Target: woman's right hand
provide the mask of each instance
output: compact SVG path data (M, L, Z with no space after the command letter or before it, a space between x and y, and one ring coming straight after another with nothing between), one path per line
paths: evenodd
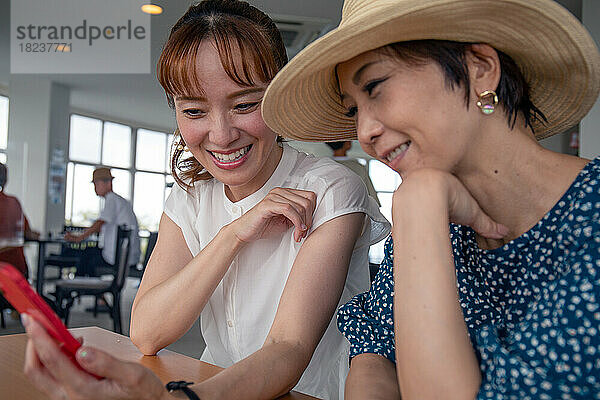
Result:
M91 400L159 400L172 398L168 393L158 377L150 370L137 363L122 361L98 349L87 347L81 347L76 354L77 360L86 371L105 378L99 380L77 368L60 349L56 343L39 323L30 316L22 314L22 318L29 338L26 349L24 370L25 374L36 388L46 394L50 399Z
M230 224L233 232L240 242L247 243L274 235L280 235L294 225L294 239L298 242L306 236L312 225L312 218L316 205L316 196L314 192L297 189L283 188L273 188L263 200L242 216Z

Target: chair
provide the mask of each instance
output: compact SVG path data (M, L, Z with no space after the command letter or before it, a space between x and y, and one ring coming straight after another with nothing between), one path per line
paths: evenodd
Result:
M58 275L56 279L60 279L64 275L63 270L71 270L76 269L81 258L73 253L76 250L65 244L61 244L61 252L58 254L52 254L44 258L44 268L50 267L54 267L58 268ZM46 278L43 280L47 281L54 280L51 278Z
M66 326L68 323L70 309L76 299L82 296L94 296L97 306L97 299L108 293L112 294L112 305L107 304L111 318L113 319L114 331L120 334L122 333L121 314L121 294L129 270L128 256L130 244L130 236L131 230L124 227L120 226L117 233L117 244L115 262L112 279L103 279L99 277L77 277L73 279L62 279L55 282L56 289L55 294L56 303L56 307L60 312L59 314L64 320Z
M158 236L158 232L150 232L149 236L147 240L146 248L142 262L136 269L130 269L129 276L134 277L141 277L143 274L148 262L152 252L156 244Z
M90 243L83 244L81 243L68 243L61 243L61 248L59 253L54 253L44 257L44 270L48 267L54 267L58 268L58 276L54 278L44 278L45 281L50 281L60 279L64 274L64 270L73 271L78 267L84 248L90 245ZM71 232L72 233L82 233L86 228L71 226L63 226L63 233Z

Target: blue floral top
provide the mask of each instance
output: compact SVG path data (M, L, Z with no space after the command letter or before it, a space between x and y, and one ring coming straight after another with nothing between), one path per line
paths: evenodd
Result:
M559 201L533 228L518 238L498 249L484 250L477 246L474 231L468 227L450 224L450 232L456 269L458 291L465 321L480 364L483 379L477 399L600 399L600 157L586 166ZM338 327L351 344L350 357L365 353L377 353L395 363L393 317L393 243L390 235L385 246L385 258L369 292L356 296L338 311Z

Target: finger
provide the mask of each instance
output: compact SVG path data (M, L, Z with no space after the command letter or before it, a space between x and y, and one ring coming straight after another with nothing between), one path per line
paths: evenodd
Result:
M74 364L59 348L55 341L49 335L43 327L31 316L27 316L24 320L27 333L36 351L38 357L45 369L57 382L63 386L80 385L82 386L91 380L94 381L94 378L77 368Z
M284 204L288 204L293 207L296 212L300 215L302 219L304 224L306 223L305 216L305 209L303 204L299 203L287 196L278 194L275 194L271 196L270 200L275 203Z
M35 350L35 346L31 340L28 340L26 347L24 369L24 373L38 390L42 391L54 399L59 399L64 398L65 393L63 389L45 368L39 359Z
M504 237L509 233L509 229L505 226L492 220L491 218L480 209L476 213L474 221L470 224L473 229L478 233L484 237L492 239L500 239Z
M76 357L79 363L88 371L98 375L122 384L124 388L135 387L140 387L144 385L144 381L149 375L147 369L136 363L132 363L120 360L99 349L87 347L81 347L77 352Z
M273 193L273 199L280 202L288 202L293 205L302 217L305 226L300 229L302 238L306 236L312 226L312 222L315 205L316 196L313 192L282 188L277 188L278 190Z
M316 200L317 198L315 192L296 189L291 189L285 188L282 194L286 196L291 200L301 205L304 211L305 217L305 222L309 230L312 227L312 223L314 211L316 207Z
M301 240L304 234L308 229L304 221L304 213L297 210L294 204L286 200L277 199L273 199L274 210L271 210L277 214L282 215L290 221L293 225L295 227L294 232L294 239L297 243Z

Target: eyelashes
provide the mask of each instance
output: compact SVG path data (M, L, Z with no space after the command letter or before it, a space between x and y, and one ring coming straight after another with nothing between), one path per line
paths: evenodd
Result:
M362 91L368 94L369 98L373 98L373 93L379 84L384 82L389 78L385 77L387 78L376 79L368 82L363 86ZM356 106L348 107L348 111L344 113L345 116L351 118L355 117L358 111L358 107Z
M352 106L354 107L350 107L346 113L344 113L345 116L351 118L355 117L357 113L358 109L356 106Z
M385 79L380 79L373 81L368 82L363 88L363 91L366 92L371 97L374 90L380 83L384 82L387 78Z
M241 103L234 106L233 110L238 113L244 114L245 113L249 113L257 109L261 102L259 101L255 102ZM198 118L202 117L206 115L206 111L202 109L198 108L188 108L183 110L180 112L190 118Z
M189 117L198 117L202 115L203 113L203 111L199 109L191 108L192 109L188 109L182 110L182 112L183 114Z
M251 102L247 103L244 103L236 105L235 108L236 110L244 112L251 111L257 107L260 103L261 102Z

